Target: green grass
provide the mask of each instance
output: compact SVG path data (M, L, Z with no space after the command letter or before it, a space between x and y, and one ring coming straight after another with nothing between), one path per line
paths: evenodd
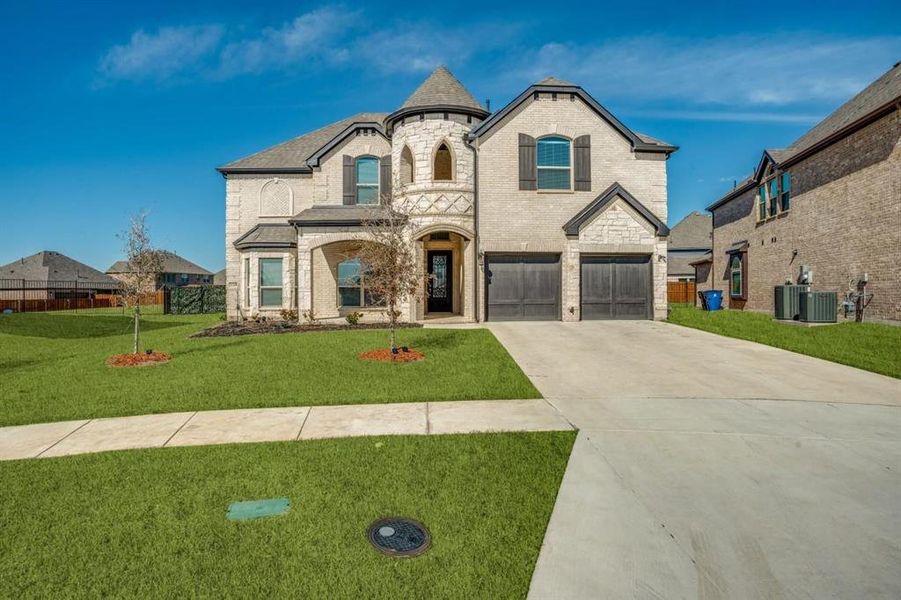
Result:
M672 305L669 318L670 322L727 336L761 343L901 379L901 327L870 323L848 323L811 327L805 327L776 321L769 315L747 311L728 310L708 312L690 306Z
M106 597L158 598L167 597L446 598L524 598L575 434L568 433L369 438L134 451L0 463L0 598ZM365 537L366 526L379 517L400 515L418 519L430 529L434 543L427 553L415 559L394 559L374 552ZM287 496L293 505L285 516L241 522L226 521L225 512L231 501Z
M111 314L81 314L32 313L0 316L0 425L191 410L441 400L535 398L541 395L488 330L400 329L399 341L423 351L427 357L423 362L404 364L361 362L355 357L363 351L387 346L386 331L350 331L192 339L187 336L220 320L217 315L151 316L143 318L143 347L170 353L174 359L166 364L134 369L111 369L104 364L109 355L131 351L131 317Z

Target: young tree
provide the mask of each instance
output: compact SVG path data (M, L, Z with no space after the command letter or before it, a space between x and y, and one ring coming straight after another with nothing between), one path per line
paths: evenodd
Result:
M353 247L353 253L363 264L366 289L385 306L389 329L389 340L392 351L397 350L397 339L396 330L401 313L399 308L407 298L412 297L417 293L422 279L413 244L408 227L408 216L402 208L393 206L389 198L383 198L382 204L377 208L363 221L363 228L366 234L365 239Z
M155 291L157 280L163 268L163 254L152 246L149 229L146 222L147 212L143 211L131 218L129 228L119 236L122 240L128 266L127 272L121 275L122 290L126 306L133 308L134 322L134 334L133 353L139 353L140 323L140 314L141 304L145 296L149 293Z

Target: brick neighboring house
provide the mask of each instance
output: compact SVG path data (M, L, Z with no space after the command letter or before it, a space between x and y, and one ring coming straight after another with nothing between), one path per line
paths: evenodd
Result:
M392 113L361 113L218 168L225 178L227 311L230 318L277 314L283 307L313 312L319 318L335 318L361 309L369 320L382 312L366 289L365 268L347 252L364 234L361 223L385 197L409 215L409 235L428 285L402 308L403 319L416 320L453 315L464 321L517 319L666 318L666 159L677 148L629 129L579 86L550 77L535 83L494 115L484 108L445 67L439 67Z
M169 251L162 251L163 257L163 271L157 279L155 288L160 289L164 287L178 287L190 285L213 285L213 273ZM128 272L128 262L123 259L114 263L106 272L110 276L119 279Z
M789 281L798 282L804 269L812 273L813 290L837 291L840 303L866 272L868 279L867 292L874 294L866 313L868 318L901 320L901 62L785 149L764 151L754 175L708 207L713 216L713 250L708 263L697 263L699 289L722 289L729 308L773 312L775 286Z
M693 263L709 256L712 248L712 220L710 215L706 215L699 212L692 212L672 227L668 241L667 272L668 281L695 281L696 273Z

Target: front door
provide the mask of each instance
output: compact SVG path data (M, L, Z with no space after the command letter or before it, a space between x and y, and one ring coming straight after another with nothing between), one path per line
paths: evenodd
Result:
M452 275L453 271L452 250L439 250L427 252L428 270L428 289L427 312L452 312L452 292L453 288Z

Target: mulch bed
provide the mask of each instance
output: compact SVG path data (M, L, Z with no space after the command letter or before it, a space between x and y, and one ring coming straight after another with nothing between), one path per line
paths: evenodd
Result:
M362 323L354 325L346 323L314 323L314 324L275 320L265 321L227 321L205 329L191 336L193 338L238 336L245 335L313 332L328 331L360 330L386 329L388 324L382 323ZM420 328L423 324L415 323L400 323L397 328Z
M106 360L106 364L111 367L141 367L168 362L171 358L169 354L162 352L151 352L149 353L132 353L115 355Z
M407 349L406 351L399 349L397 354L393 354L390 348L382 348L380 349L365 352L358 355L359 360L371 361L392 362L411 362L423 360L425 358L424 354L413 349Z

